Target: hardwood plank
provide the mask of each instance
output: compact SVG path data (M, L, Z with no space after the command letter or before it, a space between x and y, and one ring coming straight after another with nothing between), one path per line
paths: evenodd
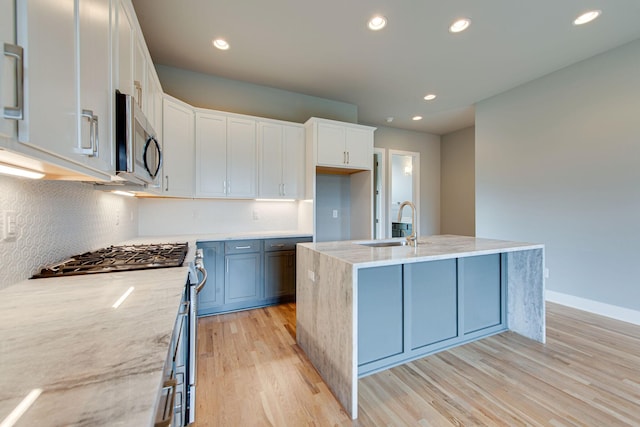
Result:
M359 419L351 421L295 341L295 303L276 306L203 318L199 320L198 357L197 427L212 426L497 426L640 426L640 327L550 303L547 304L547 344L539 344L510 331L427 357L359 380Z

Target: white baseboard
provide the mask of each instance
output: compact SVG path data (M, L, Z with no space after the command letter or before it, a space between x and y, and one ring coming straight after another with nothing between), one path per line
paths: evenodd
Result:
M570 295L553 291L546 290L545 295L545 300L552 302L589 312L634 324L640 325L640 311L630 309L600 302Z

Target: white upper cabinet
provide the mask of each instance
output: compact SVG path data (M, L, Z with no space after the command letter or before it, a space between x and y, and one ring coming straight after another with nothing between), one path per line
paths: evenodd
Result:
M242 117L208 110L199 110L196 115L196 197L255 198L257 194L256 187L256 166L257 160L256 123L255 119Z
M165 96L163 107L163 186L162 194L166 196L183 197L193 197L194 191L194 157L195 151L194 128L194 109L189 105L169 96Z
M113 143L113 105L114 99L111 81L110 21L112 16L109 0L83 0L78 3L78 17L79 67L80 71L79 80L80 93L79 112L80 116L79 137L80 152L87 156L86 160L89 165L103 171L113 171L115 154Z
M26 0L18 2L18 40L25 49L25 111L24 120L19 122L19 138L21 142L55 155L59 155L77 161L81 156L76 152L80 148L78 139L79 127L77 78L76 67L77 60L76 43L75 7L74 0Z
M237 198L255 198L257 194L256 188L257 172L257 153L256 130L256 120L250 119L231 117L227 119L227 196Z
M259 167L259 198L286 198L297 199L302 198L304 185L304 128L300 125L289 125L272 122L258 122Z
M114 35L113 39L114 55L117 59L113 65L114 81L114 86L122 93L130 95L134 95L134 72L133 67L135 28L133 18L125 0L117 0L115 15L116 19Z
M17 121L21 116L22 112L17 99L18 87L18 73L22 72L19 68L22 62L21 60L22 50L20 46L16 45L15 32L15 0L0 0L0 45L3 49L3 54L0 58L0 137L7 138L13 140L17 139Z
M227 120L226 116L202 111L197 111L196 116L196 197L226 197L227 161L227 146L226 142L227 126Z
M24 118L18 122L18 138L23 148L16 146L16 151L44 160L54 165L102 180L108 180L113 171L112 120L112 100L110 80L111 55L110 51L111 7L109 0L89 0L80 2L71 0L27 0L17 2L17 40L24 48Z
M320 166L364 170L372 170L373 158L373 134L376 128L324 119L312 118L304 125L311 136L316 155L316 165Z

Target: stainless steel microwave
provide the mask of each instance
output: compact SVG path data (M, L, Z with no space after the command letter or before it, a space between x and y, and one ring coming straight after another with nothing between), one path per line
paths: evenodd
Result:
M161 147L156 134L151 125L131 95L123 94L116 90L115 114L116 170L117 175L133 183L151 186L159 186L159 178L162 161Z

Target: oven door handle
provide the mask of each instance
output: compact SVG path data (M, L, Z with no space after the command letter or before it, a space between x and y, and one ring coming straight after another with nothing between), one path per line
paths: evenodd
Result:
M203 277L201 281L195 286L196 293L199 293L205 285L207 280L207 272L203 265L199 263L195 266L197 268L196 269L202 273Z
M170 397L168 409L168 413L164 419L154 422L154 427L170 427L173 420L175 408L175 400L177 383L176 379L172 378L163 383L163 390L167 390L170 394Z

